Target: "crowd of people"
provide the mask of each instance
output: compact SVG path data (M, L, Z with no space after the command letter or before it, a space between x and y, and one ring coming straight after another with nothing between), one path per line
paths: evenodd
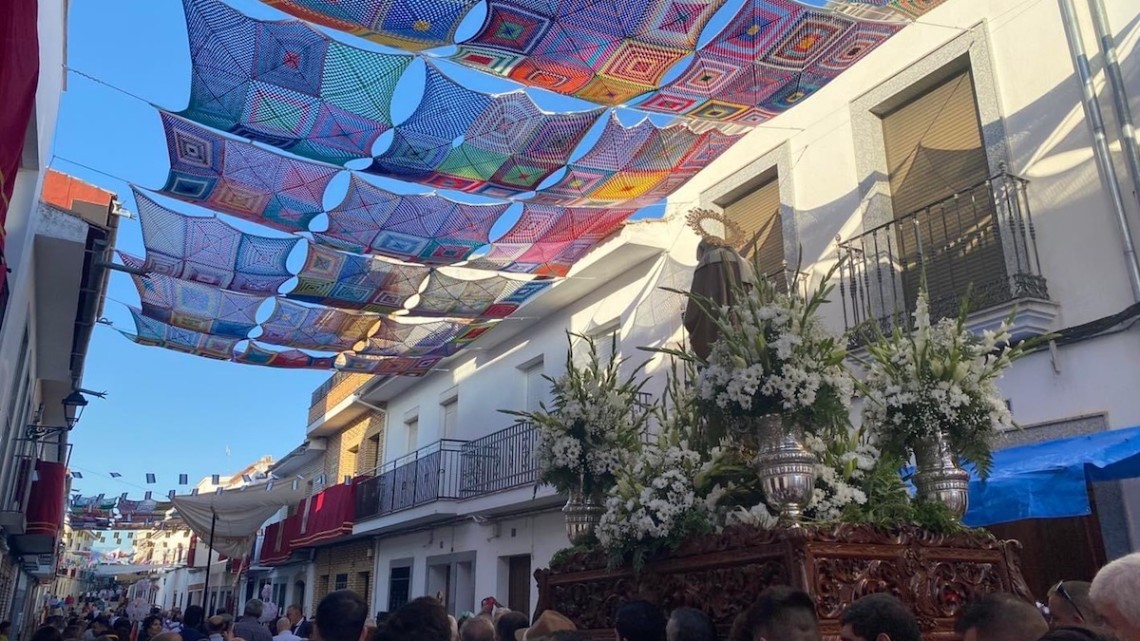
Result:
M371 617L365 600L350 590L339 590L321 599L312 622L305 619L296 605L289 608L286 616L268 625L260 622L265 606L259 598L250 600L237 620L219 614L204 620L201 607L190 606L180 621L173 622L155 613L134 630L128 617L95 617L85 629L84 621L49 622L37 631L32 641L340 641L588 641L569 618L553 610L542 611L533 621L524 613L508 610L492 598L484 600L481 611L454 618L437 598L420 597L391 612ZM1045 602L1034 605L1012 594L995 593L982 595L959 610L954 630L961 641L1140 641L1140 552L1118 559L1102 568L1092 582L1062 581L1051 588ZM667 613L648 601L632 600L619 605L614 616L614 641L822 641L816 604L810 595L784 585L766 589L734 622L724 638L707 614L695 608L678 608ZM919 621L906 604L887 592L860 597L845 608L839 620L841 641L923 641ZM6 631L6 623L0 623L0 635Z

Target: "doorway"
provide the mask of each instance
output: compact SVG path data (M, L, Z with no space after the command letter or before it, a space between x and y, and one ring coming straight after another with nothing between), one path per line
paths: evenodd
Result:
M467 552L458 554L429 557L427 561L426 595L440 598L450 615L457 616L465 611L472 611L476 610L475 595L475 578L476 552Z
M531 611L530 606L531 586L532 582L531 573L531 555L508 556L507 606L512 610L530 615Z

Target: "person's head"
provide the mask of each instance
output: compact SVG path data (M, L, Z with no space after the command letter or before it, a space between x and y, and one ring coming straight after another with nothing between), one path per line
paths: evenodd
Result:
M406 604L390 614L383 624L379 626L374 637L374 641L448 641L451 636L450 622L446 611L439 601L430 597L420 597Z
M121 641L126 641L129 639L132 627L130 620L127 618L123 617L116 620L112 629L111 632L118 636Z
M163 628L162 618L157 615L149 615L144 620L142 629L147 638L155 637L162 632Z
M562 630L553 632L545 637L545 641L586 641L581 632L569 630Z
M106 632L110 627L110 622L108 617L104 616L99 616L94 618L91 624L91 628L96 635Z
M901 601L889 594L881 593L865 596L855 601L845 610L840 619L841 630L840 637L842 641L922 641L921 634L916 617Z
M288 617L280 617L276 622L275 632L279 634L290 630L292 626L292 623Z
M321 600L317 607L314 628L314 636L320 641L359 641L364 638L365 622L368 617L368 606L360 596L349 590L340 590L329 593Z
M0 635L8 636L11 626L11 621L0 621Z
M500 641L515 641L515 635L516 631L529 627L529 620L526 614L515 611L508 611L500 616L495 622L497 637Z
M150 641L182 641L182 638L180 634L176 632L162 632L150 639Z
M484 615L480 615L467 618L459 629L459 636L462 641L495 641L496 637L496 631L493 623L490 618Z
M554 610L547 610L542 612L536 619L533 625L515 632L515 641L548 641L551 635L560 631L576 631L577 627L569 618Z
M716 629L710 618L703 611L693 608L678 608L672 611L666 627L666 635L667 641L717 641L717 634Z
M286 609L285 615L290 621L292 626L296 624L302 619L302 613L299 605L294 604L288 606Z
M206 622L207 633L212 634L222 634L227 629L228 623L222 616L211 616Z
M742 615L743 619L734 623L734 639L743 639L747 641L757 641L762 638L766 641L821 641L814 600L807 594L784 586L774 586L765 590L753 605Z
M1100 616L1122 641L1140 641L1140 600L1140 553L1134 553L1115 560L1102 568L1093 579L1090 590L1090 597Z
M205 612L203 607L198 605L192 605L187 607L183 617L183 622L187 627L196 628L203 624Z
M1102 629L1092 628L1085 626L1059 626L1053 628L1040 638L1039 641L1115 641L1117 640Z
M261 617L264 611L264 603L261 599L254 598L246 602L243 612L244 616L248 616L257 618Z
M74 624L66 626L62 633L62 637L65 641L70 640L80 639L82 635L82 630L80 626Z
M1091 583L1080 581L1062 581L1052 587L1047 596L1047 603L1049 610L1051 627L1076 626L1082 625L1099 626L1105 625L1090 597Z
M665 637L666 619L658 607L644 600L634 600L626 603L619 607L615 615L615 629L617 641L664 641Z
M985 595L964 607L956 620L955 631L965 641L1036 641L1048 631L1048 625L1036 607L1009 594L996 593Z
M31 641L62 641L62 636L60 631L53 626L45 625L37 629L33 636Z

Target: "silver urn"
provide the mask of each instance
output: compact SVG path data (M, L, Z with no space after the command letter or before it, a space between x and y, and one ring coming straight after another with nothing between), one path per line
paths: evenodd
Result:
M919 498L929 501L943 504L959 519L964 516L968 508L969 473L958 465L957 458L945 436L940 432L934 436L918 442L914 448L916 466L913 479Z
M816 480L815 467L818 461L817 456L802 444L803 432L800 426L785 428L781 414L770 414L753 419L758 451L755 464L767 503L783 523L798 524L812 499Z
M592 497L581 491L572 491L562 511L565 519L567 535L572 545L583 545L590 541L599 522L605 510L603 505Z

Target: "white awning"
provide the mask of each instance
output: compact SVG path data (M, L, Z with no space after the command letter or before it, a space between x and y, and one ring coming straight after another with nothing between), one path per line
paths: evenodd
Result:
M306 492L299 481L282 480L267 484L204 494L176 496L172 500L179 514L201 541L209 543L213 524L213 548L228 557L240 559L250 553L258 531L264 523L283 507L298 503L306 497Z
M155 572L159 572L174 567L163 565L131 565L109 564L101 564L94 566L93 570L94 574L101 577L126 575L133 574L145 574Z

